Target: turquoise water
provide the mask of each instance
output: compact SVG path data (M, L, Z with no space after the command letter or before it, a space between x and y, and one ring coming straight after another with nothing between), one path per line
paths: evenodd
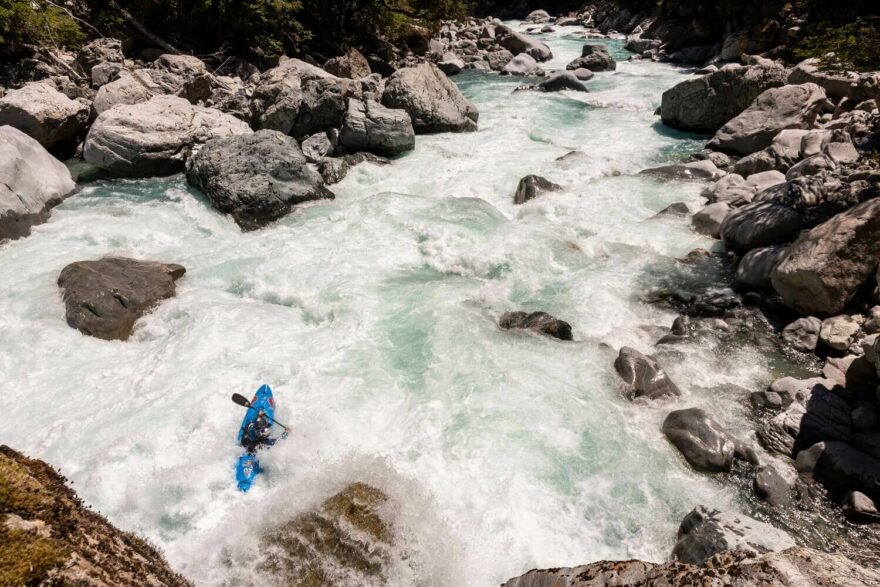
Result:
M657 266L709 242L692 233L683 219L648 220L675 200L697 205L701 185L663 183L633 174L646 167L680 159L701 143L659 127L654 113L662 92L685 75L669 65L621 61L617 73L596 74L588 94L511 92L522 80L465 72L456 80L482 112L477 134L418 136L416 151L385 167L362 165L334 189L337 200L307 205L265 230L244 234L180 178L93 183L62 205L29 238L0 246L3 288L0 292L0 409L4 414L0 440L59 466L81 496L116 524L146 536L164 550L173 565L199 584L241 584L253 580L250 563L257 537L276 521L303 512L351 481L364 480L393 496L398 548L393 585L495 585L532 567L578 564L601 558L666 559L680 518L697 503L738 509L735 491L691 471L661 437L659 423L672 408L709 404L722 421L740 433L746 429L739 399L709 394L704 388L727 382L761 381L768 373L761 357L745 348L719 358L712 347L685 348L683 357L668 359L670 372L685 392L681 401L654 406L629 404L617 392L612 365L616 349L625 343L649 352L655 339L645 326L670 324L674 316L638 301ZM107 342L83 336L66 325L56 278L65 264L108 254L127 255L183 264L188 271L175 296L142 320L130 342ZM270 471L247 496L233 489L234 435L242 414L228 399L232 391L248 394L262 382L272 385L279 400L278 418L294 428L290 438L265 456ZM512 309L545 310L572 323L576 343L498 330L500 313ZM545 176L565 189L519 207L511 203L518 179L531 172ZM582 39L548 36L559 67L580 54ZM572 150L581 154L560 163L556 159ZM611 43L618 58L627 55L616 41Z

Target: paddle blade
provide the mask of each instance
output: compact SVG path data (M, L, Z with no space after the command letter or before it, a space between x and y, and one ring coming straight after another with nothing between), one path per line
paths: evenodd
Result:
M243 396L237 393L234 393L231 398L233 402L241 406L246 407L250 407L250 402Z

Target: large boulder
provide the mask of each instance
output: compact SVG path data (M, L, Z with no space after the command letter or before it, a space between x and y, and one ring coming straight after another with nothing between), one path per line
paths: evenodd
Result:
M68 168L53 157L33 138L10 126L0 126L0 240L20 238L29 234L32 225L42 222L48 217L50 208L59 202L76 188Z
M142 103L161 93L158 88L153 84L148 72L144 70L122 71L117 79L101 86L98 90L91 107L92 115L96 117L102 113L118 105L130 105Z
M34 138L45 148L74 141L84 132L89 113L89 107L85 104L71 99L57 90L48 82L32 82L18 89L10 90L0 100L0 126L7 125L14 127Z
M372 100L353 100L349 101L348 110L339 137L341 146L348 152L366 151L388 157L394 156L415 149L415 135L410 117L405 111L389 109Z
M152 83L157 89L159 93L181 97L194 104L208 99L211 95L216 82L215 78L208 70L204 62L198 58L190 55L164 54L151 63L149 70L146 70Z
M593 72L614 71L617 66L616 62L605 44L599 43L588 43L583 46L582 51L582 55L569 63L566 67L569 70L575 70L581 68L585 68Z
M57 284L63 291L67 324L85 334L107 340L126 340L131 335L135 322L159 302L175 295L175 281L185 274L183 266L118 257L109 257L100 260L75 262L68 265L61 271Z
M337 77L319 68L297 59L288 59L276 67L261 74L254 88L252 99L253 122L256 128L276 130L297 138L340 127L347 110L347 101L351 98L359 99L363 94L361 81Z
M672 411L663 422L662 432L696 470L706 472L718 472L729 471L732 465L736 448L736 443L714 418L699 408Z
M368 61L356 48L352 47L346 54L329 60L324 64L324 69L331 74L341 78L357 79L369 76L372 72Z
M787 71L781 67L750 66L739 68L724 68L706 75L683 81L663 93L660 112L663 123L674 128L688 131L714 133L726 123L744 111L763 92L768 89L781 86L786 83Z
M786 255L788 249L784 246L754 248L744 255L737 266L735 277L735 283L742 287L760 290L772 290L771 278L774 270Z
M124 61L124 56L122 50L122 41L113 38L105 37L94 40L83 46L76 55L76 63L88 77L90 76L94 67L103 63L113 63L122 64Z
M394 531L390 517L395 506L388 496L377 488L361 483L353 483L327 499L317 507L269 529L260 539L260 556L257 561L255 574L262 584L277 584L302 586L337 585L386 585L392 583L390 576L394 562Z
M183 171L186 159L194 148L214 138L251 133L250 127L243 121L213 109L193 105L181 98L170 96L157 96L142 104L117 106L101 114L94 123L86 139L83 153L85 161L118 176L137 177L164 176Z
M751 106L723 126L708 143L708 147L720 151L743 155L747 155L768 147L782 129L806 129L812 127L821 109L825 105L826 97L824 90L815 84L808 83L768 89L759 95Z
M570 324L562 320L560 320L544 312L536 312L528 313L520 311L504 313L499 320L499 325L503 330L520 329L526 329L559 339L568 341L572 340L572 332Z
M820 60L813 58L800 63L791 71L789 82L793 84L814 83L822 87L829 96L836 99L848 98L856 102L880 98L880 85L875 77L870 74L860 74L851 71L845 72L832 72L820 70Z
M846 443L838 441L821 442L821 450L817 451L818 455L813 473L814 477L830 490L838 494L854 490L860 491L874 500L880 500L880 459L870 455L853 447Z
M476 107L462 95L457 86L433 64L423 63L417 66L403 68L396 71L387 81L381 102L388 108L405 110L411 117L414 129L417 134L423 134L443 132L463 132L476 131L479 114Z
M721 552L735 550L755 554L780 551L796 546L795 542L787 533L774 527L741 514L710 509L700 505L687 515L681 523L673 551L673 557L677 560L688 564L701 565L714 555Z
M629 347L622 347L614 363L615 369L622 380L622 389L624 396L631 400L639 398L656 399L674 396L679 396L681 392L655 359Z
M721 228L721 236L725 244L729 247L743 250L780 244L793 240L803 225L803 219L800 213L789 206L771 201L755 201L734 210L726 216Z
M546 44L535 38L514 31L508 27L502 25L495 28L500 32L499 43L503 48L508 50L514 55L518 55L522 53L527 53L537 61L542 62L549 61L552 57L552 52Z
M320 174L310 168L296 140L277 131L261 130L256 133L218 138L206 143L188 164L186 174L188 182L205 193L217 209L232 216L245 230L258 228L286 214L297 204L307 201L335 197L324 185Z
M679 562L651 563L638 560L618 561L602 561L576 567L532 570L519 577L507 581L501 587L669 587L673 585L704 586L752 587L757 585L790 586L802 586L837 585L844 576L847 587L872 587L880 582L880 572L860 565L840 554L831 554L796 546L780 552L772 552L756 555L739 552L723 552L710 558L704 566L688 565Z
M880 260L880 200L875 199L862 203L803 234L790 248L785 258L777 267L772 276L772 284L787 305L803 313L828 314L839 313L862 285L875 274Z

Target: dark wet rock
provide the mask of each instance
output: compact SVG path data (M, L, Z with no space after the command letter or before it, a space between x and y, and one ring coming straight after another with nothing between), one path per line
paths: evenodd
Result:
M175 295L175 281L185 274L185 269L179 265L117 257L109 257L95 261L82 261L69 264L61 271L57 284L63 291L67 324L85 334L107 340L125 340L131 335L135 322L159 302Z
M788 206L770 201L755 201L734 210L726 216L721 228L721 238L728 247L747 250L760 247L766 247L787 242L794 238L803 226L803 217L795 210ZM784 258L777 267L777 272L779 266L785 263Z
M147 585L155 587L189 587L190 583L171 568L158 550L142 538L114 527L102 516L85 505L59 473L45 462L28 458L5 445L0 445L0 551L4 561L0 573L0 584L11 586L38 585Z
M699 408L672 411L663 422L662 431L670 441L693 467L699 471L708 472L718 472L729 471L733 462L735 449L735 442L714 418Z
M584 68L594 72L614 71L618 65L610 53L606 45L599 43L591 43L585 44L582 50L582 56L574 60L567 65L565 69L574 70Z
M329 60L324 65L324 70L333 75L340 78L358 79L369 76L372 72L368 61L356 48L352 47L346 54Z
M538 89L547 92L554 92L568 90L583 92L587 92L587 89L572 72L557 72L549 76L538 84Z
M673 216L685 216L690 214L690 209L686 203L682 202L676 202L667 206L657 213L654 217Z
M315 509L285 522L265 533L261 539L262 555L257 564L257 570L273 583L307 586L353 584L388 584L394 537L393 529L387 517L386 508L389 504L389 497L381 490L362 483L354 483L328 499Z
M829 357L823 366L822 373L824 377L846 389L852 389L867 386L876 386L878 382L875 370L871 362L865 356L847 355L843 357Z
M740 552L722 552L707 560L704 566L688 565L680 562L652 563L637 560L621 561L602 561L576 567L534 570L504 583L501 587L669 587L673 585L752 587L756 585L832 585L841 577L846 577L848 587L872 587L880 582L880 572L859 565L839 554L830 554L804 548L796 547L779 552L759 554Z
M781 67L752 66L740 68L725 68L707 75L685 80L662 94L661 117L664 124L678 129L699 132L715 132L726 123L743 112L761 93L770 88L782 86L786 83L787 71Z
M367 151L381 156L392 157L415 149L415 135L410 117L405 111L389 109L372 100L349 100L348 110L339 137L340 143L348 152Z
M771 464L765 464L756 468L753 486L756 495L761 499L774 506L784 505L791 500L792 492L794 485L794 479L789 475L787 476L780 471L779 467Z
M813 352L816 348L819 338L819 333L822 323L818 318L812 317L807 317L796 320L785 327L782 333L783 340L796 350L803 352Z
M499 320L499 325L503 330L520 329L527 329L559 339L568 341L572 340L572 333L570 324L564 321L558 319L544 312L536 312L528 313L520 311L504 313Z
M478 111L476 107L463 96L455 84L449 80L445 74L432 64L424 63L414 67L409 67L398 70L387 80L381 103L388 108L404 110L410 115L415 133L420 134L447 132L465 132L477 130Z
M352 168L362 163L367 162L382 165L390 164L389 159L365 152L350 154L339 157L327 157L320 161L318 165L319 172L327 185L331 185L339 182L343 180Z
M744 255L737 266L735 282L738 286L761 290L772 290L771 278L773 271L786 255L788 248L784 246L776 246L753 249Z
M880 460L841 441L827 441L817 460L813 474L815 478L831 491L841 493L852 491L861 491L873 500L880 500Z
M802 235L791 247L787 256L775 270L772 279L774 287L788 305L803 313L832 314L839 312L865 282L875 274L880 252L880 200L870 200L840 214Z
M674 164L645 169L639 172L639 174L651 175L662 179L675 180L709 180L716 181L726 174L720 170L710 160L701 160L682 164Z
M540 176L534 175L529 175L522 178L519 182L514 197L514 204L522 204L543 194L548 192L559 191L562 187Z
M769 89L760 94L754 102L742 113L725 124L708 143L708 148L743 155L748 155L769 146L777 134L783 129L800 128L811 128L826 100L825 92L813 83Z
M18 89L9 90L4 96L0 97L0 126L7 125L14 127L35 139L44 147L51 147L75 141L80 135L84 134L89 113L89 107L80 101L72 100L46 81L29 83Z
M626 399L633 400L639 398L656 399L674 396L679 396L681 392L653 357L645 355L630 347L622 347L614 363L615 369L622 380L622 390Z
M67 167L49 154L36 140L17 129L10 126L0 126L0 240L21 238L30 234L31 227L48 219L51 208L73 192L76 186Z
M319 174L308 167L306 160L295 140L277 131L262 130L255 133L212 140L205 144L187 165L187 181L201 190L218 210L231 215L243 229L256 229L286 214L297 204L308 201L333 197Z
M157 96L142 104L117 106L101 114L92 126L85 142L83 153L85 161L116 176L137 177L165 176L183 171L186 159L194 148L214 138L252 133L250 127L241 120L213 109L193 105L181 98L170 96Z
M673 550L673 557L677 560L688 564L702 565L712 556L721 552L735 550L758 554L781 551L795 546L794 540L787 533L774 527L741 514L717 511L698 505L682 522L678 532L677 540Z

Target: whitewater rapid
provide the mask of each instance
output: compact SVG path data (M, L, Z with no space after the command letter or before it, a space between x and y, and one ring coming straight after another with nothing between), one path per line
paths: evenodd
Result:
M670 65L629 61L620 41L609 41L620 66L589 81L590 94L512 92L523 80L467 71L454 79L480 109L479 133L418 136L416 150L387 166L361 165L335 187L336 200L308 204L266 229L244 234L180 178L91 183L61 205L30 237L0 246L0 412L0 441L61 468L79 495L119 526L145 536L163 549L172 565L200 585L246 584L257 538L274 523L312 507L353 480L371 483L391 494L401 556L392 574L396 585L495 585L530 568L580 564L604 558L667 559L679 520L697 503L737 510L747 508L735 490L690 469L658 431L668 410L704 406L735 433L748 437L743 396L717 386L767 382L771 368L755 350L692 345L661 355L684 397L655 406L629 404L617 391L612 362L622 344L653 352L657 326L670 326L674 315L641 302L641 295L687 269L673 260L712 242L695 235L682 217L650 218L676 200L697 206L701 185L666 183L634 174L644 168L685 158L703 143L662 127L654 114L662 92L688 74ZM66 264L111 254L178 263L188 268L175 296L142 320L130 342L110 342L84 336L66 325L56 276ZM270 470L246 496L234 489L235 434L242 414L228 399L233 391L249 395L263 382L275 389L279 419L292 427L292 436L264 456ZM573 324L575 343L498 330L499 314L514 309L546 311ZM533 172L565 187L520 207L511 203L518 179ZM565 29L543 37L555 53L552 69L578 56L584 40Z

